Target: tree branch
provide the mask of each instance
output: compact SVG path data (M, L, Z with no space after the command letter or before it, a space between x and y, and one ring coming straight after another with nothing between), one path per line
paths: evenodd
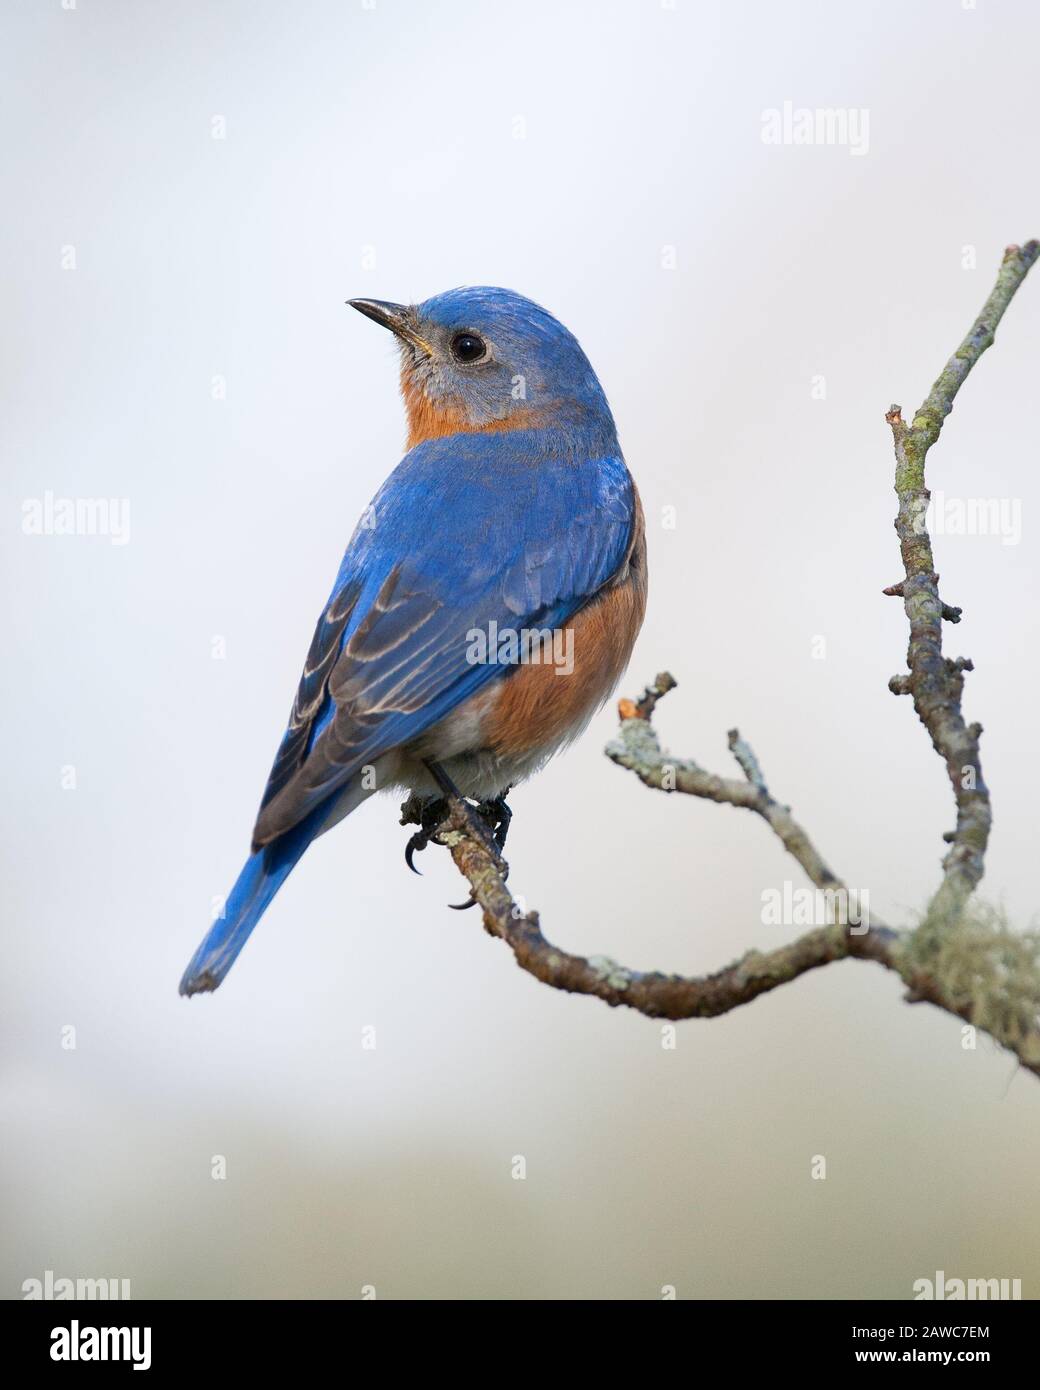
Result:
M815 968L842 959L870 960L898 974L908 986L907 1001L927 1001L985 1031L1040 1077L1040 933L1015 934L982 913L964 910L982 874L992 812L978 757L979 724L965 725L960 706L967 660L943 658L941 621L957 621L961 612L941 602L924 515L928 499L923 465L964 379L993 338L995 328L1040 250L1036 241L1007 249L993 294L908 427L896 405L888 413L896 448L897 529L906 578L884 591L902 598L910 627L908 674L891 678L890 689L908 694L947 767L958 811L941 884L916 931L896 931L873 919L864 930L840 918L841 898L849 893L786 806L773 798L754 752L734 728L728 745L744 777L724 778L663 752L650 720L657 703L677 684L667 672L660 675L638 701L620 701L620 734L606 747L607 756L653 789L687 794L750 810L767 823L824 898L830 922L768 953L751 951L715 974L693 977L630 970L604 956L582 957L555 948L543 935L537 912L522 912L511 895L498 851L475 830L472 811L462 799L447 795L448 816L431 837L446 845L483 911L485 930L507 943L521 967L552 988L595 996L612 1006L625 1005L651 1017L673 1019L717 1017ZM408 803L403 820L418 818Z
M513 898L488 846L474 836L465 803L448 795L448 817L431 838L447 847L482 909L485 929L508 944L521 968L557 990L596 996L612 1006L625 1005L651 1017L672 1019L705 1018L721 1015L816 967L853 955L888 963L889 943L897 934L873 927L862 936L852 936L844 926L833 925L814 930L791 944L766 953L751 951L733 964L709 976L692 977L631 970L604 956L582 957L557 949L542 933L537 911L523 912Z
M659 790L676 791L751 810L763 818L818 888L848 891L818 853L803 828L791 817L790 808L777 802L769 792L753 751L734 728L728 735L729 748L745 774L744 779L727 779L706 771L690 759L675 759L663 753L647 714L631 713L646 707L646 695L641 702L620 701L621 728L619 737L606 746L606 755L618 765L634 772L646 785ZM677 683L669 673L661 673L650 690L657 692L654 704Z
M925 483L925 461L962 384L984 351L993 343L995 331L1010 302L1040 252L1040 242L1030 241L1024 247L1008 246L994 288L963 342L952 356L908 427L897 404L887 414L895 445L898 512L895 523L906 578L898 587L910 627L907 661L909 677L894 677L889 688L912 696L916 712L929 733L935 750L944 758L955 799L958 820L944 864L944 877L925 914L928 928L945 927L957 920L984 872L984 859L992 819L989 793L983 778L979 750L980 724L966 725L961 710L964 671L972 669L970 661L942 657L942 621L961 611L942 604L925 517L930 495Z

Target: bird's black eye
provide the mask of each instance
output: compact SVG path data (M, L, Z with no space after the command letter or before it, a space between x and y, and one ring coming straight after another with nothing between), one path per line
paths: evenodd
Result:
M451 350L454 357L460 362L469 364L478 361L486 355L487 349L484 340L476 334L468 332L460 332L451 339Z

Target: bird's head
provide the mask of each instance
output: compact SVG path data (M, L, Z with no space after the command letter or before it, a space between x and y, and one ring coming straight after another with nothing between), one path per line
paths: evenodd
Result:
M401 350L401 386L408 416L408 447L432 437L472 431L531 428L585 422L613 430L609 407L592 367L574 336L546 310L513 291L491 287L468 287L451 290L413 306L368 299L352 299L349 304L395 333Z

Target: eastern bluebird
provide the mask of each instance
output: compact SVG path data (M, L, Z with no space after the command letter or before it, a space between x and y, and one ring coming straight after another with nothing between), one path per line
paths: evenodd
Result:
M357 525L316 628L288 723L264 792L252 838L252 851L219 917L195 953L179 985L185 996L218 988L259 919L311 841L354 810L372 791L405 788L424 798L451 784L464 796L497 800L577 735L609 696L627 663L644 614L647 582L644 525L638 493L622 456L609 404L575 336L539 305L504 288L455 289L413 307L357 298L351 305L395 334L401 351L401 387L408 419L407 452Z

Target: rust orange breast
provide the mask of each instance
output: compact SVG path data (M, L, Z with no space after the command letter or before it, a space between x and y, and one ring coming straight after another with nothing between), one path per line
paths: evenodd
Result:
M644 519L640 502L636 492L636 519L628 554L615 579L576 613L567 626L572 632L573 669L563 675L553 663L520 665L505 678L483 721L483 740L496 754L508 758L522 758L542 748L553 748L577 731L611 693L625 669L644 617L647 589Z

